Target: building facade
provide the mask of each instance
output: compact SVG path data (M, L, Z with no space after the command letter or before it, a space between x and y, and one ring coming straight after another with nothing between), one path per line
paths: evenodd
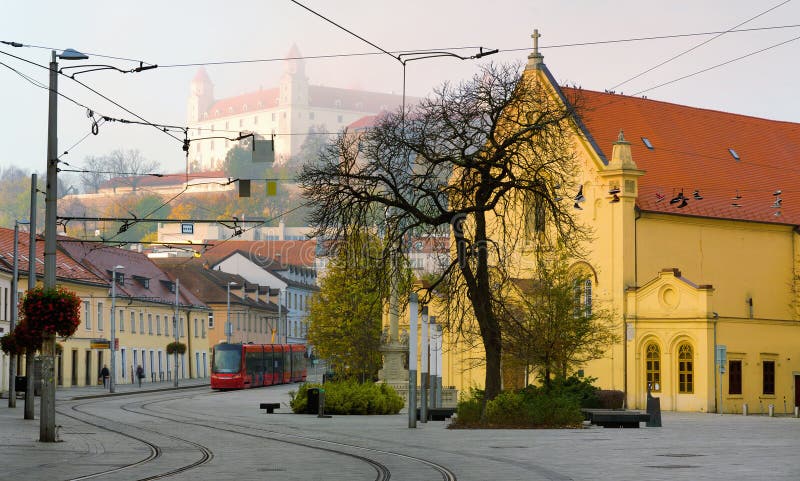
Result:
M228 151L239 144L235 141L220 137L234 138L241 133L255 133L262 139L274 139L275 163L284 164L299 152L307 134L313 129L318 133L335 133L357 119L384 111L392 110L402 103L402 95L380 93L315 85L311 85L305 71L305 63L296 44L288 52L284 70L278 86L267 88L238 96L221 99L215 97L213 84L207 72L201 67L191 82L187 108L190 144L188 159L191 171L203 171L220 169Z
M548 87L553 98L565 103L575 99L583 107L572 126L571 141L578 168L572 192L558 192L569 209L575 204L574 217L593 232L584 257L570 267L586 272L580 302L612 311L619 341L610 346L602 357L583 366L582 374L596 378L600 388L624 391L627 407L644 409L649 386L665 410L704 412L741 412L745 403L751 413L766 412L771 404L778 413L800 406L800 316L798 309L800 258L800 200L800 172L793 166L800 153L800 124L774 121L632 97L559 86L543 62L542 55L534 51L523 73ZM445 332L443 383L456 385L461 390L483 385L485 370L471 362L483 355L478 348L468 349ZM521 279L534 279L531 246L537 242L536 232L530 232L531 244L520 243L516 272ZM530 206L518 204L516 218L524 218Z

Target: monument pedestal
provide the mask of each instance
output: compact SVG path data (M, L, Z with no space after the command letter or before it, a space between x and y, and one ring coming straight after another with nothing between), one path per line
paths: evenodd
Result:
M378 373L379 380L391 386L403 397L404 401L407 406L408 400L408 381L409 375L406 358L408 354L408 346L397 342L391 342L381 346L380 350L383 354L383 367Z

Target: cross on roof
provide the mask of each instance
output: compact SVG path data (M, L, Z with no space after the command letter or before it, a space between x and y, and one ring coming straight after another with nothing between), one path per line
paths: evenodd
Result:
M534 29L534 33L530 37L533 38L533 52L535 56L539 53L538 50L538 40L541 36L538 31L538 29Z

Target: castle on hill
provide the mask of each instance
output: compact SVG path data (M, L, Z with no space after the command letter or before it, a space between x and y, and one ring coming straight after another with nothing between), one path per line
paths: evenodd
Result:
M285 70L277 86L227 98L217 99L214 95L214 86L206 70L201 67L192 80L187 106L187 125L189 129L190 148L188 153L189 169L194 172L219 170L229 150L237 146L238 142L220 138L213 138L191 141L208 137L235 137L241 132L252 132L266 139L274 138L275 159L276 165L285 165L300 149L309 131L334 133L363 117L395 109L402 104L402 95L330 87L310 84L305 68L305 63L297 46L292 44L285 61Z

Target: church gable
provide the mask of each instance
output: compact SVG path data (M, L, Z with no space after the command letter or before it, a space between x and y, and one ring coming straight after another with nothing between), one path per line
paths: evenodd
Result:
M672 319L676 320L695 319L706 319L713 316L712 309L712 301L713 287L709 285L697 285L682 276L678 268L663 269L657 276L641 287L632 287L627 289L627 297L628 317L642 320L653 319Z

